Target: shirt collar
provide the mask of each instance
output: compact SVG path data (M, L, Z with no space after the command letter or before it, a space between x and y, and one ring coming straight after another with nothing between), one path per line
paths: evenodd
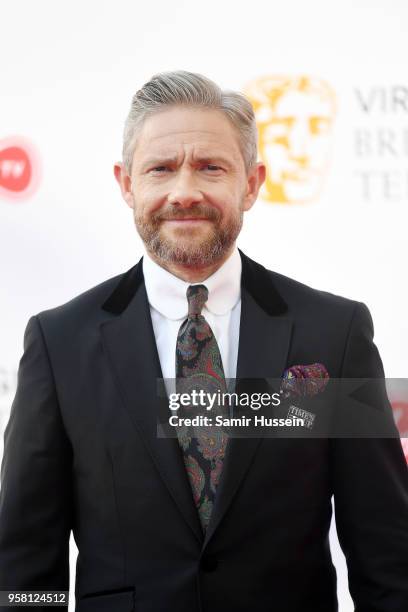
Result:
M177 277L166 270L154 261L147 252L143 258L143 273L149 304L167 318L175 320L188 317L188 306L186 291L190 284L203 284L207 287L209 294L205 307L211 312L217 315L224 315L233 308L240 299L241 291L241 277L242 261L236 246L228 259L207 279L198 283L189 283Z

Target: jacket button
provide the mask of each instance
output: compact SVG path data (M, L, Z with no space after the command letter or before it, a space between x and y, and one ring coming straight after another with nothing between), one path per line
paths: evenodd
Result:
M205 555L201 558L200 563L200 568L205 572L212 572L216 570L218 565L218 561L216 557L212 555Z

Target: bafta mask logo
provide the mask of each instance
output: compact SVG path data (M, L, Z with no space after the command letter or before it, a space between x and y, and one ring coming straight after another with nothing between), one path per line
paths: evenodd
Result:
M260 156L267 168L267 176L260 195L265 200L276 203L300 203L313 201L319 197L330 160L331 133L336 111L336 97L331 87L323 80L306 76L294 77L267 76L258 78L249 84L244 91L254 107L259 136L258 143Z

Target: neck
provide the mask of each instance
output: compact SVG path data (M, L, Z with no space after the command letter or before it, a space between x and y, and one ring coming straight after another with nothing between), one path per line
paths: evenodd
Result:
M196 265L187 265L164 261L149 251L149 256L159 265L175 276L188 283L194 283L203 282L219 269L232 253L235 246L235 242L227 253L222 256L222 258L210 264Z

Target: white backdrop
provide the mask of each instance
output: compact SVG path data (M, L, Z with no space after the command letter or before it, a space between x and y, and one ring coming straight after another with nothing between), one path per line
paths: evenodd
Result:
M319 197L310 202L279 204L260 199L246 217L238 245L250 256L270 268L318 288L365 302L370 308L375 324L375 337L388 377L405 377L408 369L407 343L406 230L408 204L408 78L406 74L408 6L405 0L344 0L333 3L320 0L251 1L155 2L108 1L3 0L0 9L1 104L0 123L0 181L6 181L1 152L9 138L25 137L37 149L42 177L34 194L16 199L0 188L0 260L1 264L0 337L0 428L5 428L15 388L15 375L22 352L23 331L30 315L60 304L92 286L131 267L143 252L129 209L122 200L113 176L113 162L120 159L123 124L133 93L157 71L181 69L204 73L223 87L242 90L257 77L277 75L315 77L327 81L335 94L337 110L331 135L331 159ZM353 610L347 588L345 563L332 525L331 540L334 560L339 576L340 612ZM73 588L76 548L71 539L71 580Z

